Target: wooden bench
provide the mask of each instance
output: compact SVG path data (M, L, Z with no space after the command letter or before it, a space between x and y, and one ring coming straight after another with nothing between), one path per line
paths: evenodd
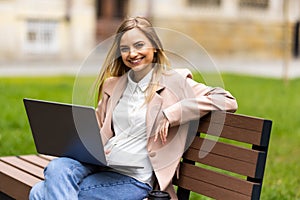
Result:
M0 198L1 200L20 199L28 199L29 192L32 186L44 179L43 170L44 168L49 162L53 157L49 156L41 155L26 155L22 156L18 156L0 157L0 192L1 190Z
M269 120L229 113L219 112L214 112L201 120L198 129L198 134L184 155L181 163L179 180L174 177L173 183L178 186L177 194L180 200L184 200L189 199L190 191L216 199L259 199L261 192L272 122ZM0 157L0 199L28 199L28 195L32 186L43 179L43 169L53 157L42 155L26 155L22 156ZM216 141L211 137L207 138L208 135L214 136L220 139Z
M174 184L178 186L177 194L180 200L187 200L191 191L216 199L233 200L260 199L268 148L272 123L270 120L268 120L228 113L219 112L215 112L208 116L202 119L199 125L198 130L200 137L196 137L191 145L183 156L183 161L181 162L179 180L174 178ZM210 139L202 139L205 134L220 137L219 141L214 141ZM211 150L203 148L204 143L209 146L214 146ZM202 157L203 154L207 156Z

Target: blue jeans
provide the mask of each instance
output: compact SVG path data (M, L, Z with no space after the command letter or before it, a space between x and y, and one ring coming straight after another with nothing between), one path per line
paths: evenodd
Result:
M45 169L44 172L45 180L38 183L31 189L29 197L30 200L40 199L67 200L86 199L113 200L139 200L144 199L152 188L148 185L128 176L114 172L102 170L99 170L99 167L83 164L75 160L68 158L58 158L51 161Z

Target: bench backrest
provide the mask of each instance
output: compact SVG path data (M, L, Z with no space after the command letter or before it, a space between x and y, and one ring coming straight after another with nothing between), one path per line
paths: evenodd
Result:
M216 111L201 119L198 129L198 134L184 155L181 163L179 179L174 178L173 183L178 186L177 194L180 200L189 199L189 193L191 191L216 199L237 199L241 200L246 199L259 199L261 191L267 154L272 122L268 120L247 116L224 112Z

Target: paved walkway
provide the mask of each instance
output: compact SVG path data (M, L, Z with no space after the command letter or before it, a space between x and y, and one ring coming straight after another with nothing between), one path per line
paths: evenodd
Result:
M99 68L98 66L99 64L93 61L89 63L90 67L82 67L82 62L78 61L40 61L6 62L0 61L0 77L19 76L42 76L65 75L75 75L78 73L94 74L98 72ZM289 78L295 78L300 77L300 59L290 60L286 66L282 60L268 60L248 61L240 59L215 59L214 61L217 67L220 72L225 72L258 76L269 77L282 78L286 76Z
M225 59L223 60L218 60L217 59L216 64L221 72L228 72L240 74L244 74L257 76L270 77L279 78L283 78L287 77L292 79L300 77L300 59L295 59L287 61L289 62L285 62L282 60L260 60L256 61L238 60L231 60Z
M77 73L79 71L81 63L78 61L59 61L61 62L55 61L15 61L11 62L0 62L0 77L21 76L43 76L64 75L73 75Z

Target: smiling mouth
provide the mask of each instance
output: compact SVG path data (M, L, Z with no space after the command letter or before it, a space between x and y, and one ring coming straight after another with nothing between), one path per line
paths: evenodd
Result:
M142 58L131 60L129 60L130 63L134 65L136 65L140 64L144 57L140 57Z

